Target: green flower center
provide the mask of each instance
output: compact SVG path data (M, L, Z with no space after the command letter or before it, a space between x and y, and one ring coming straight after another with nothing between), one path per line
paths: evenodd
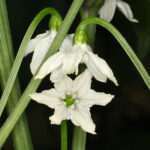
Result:
M66 106L72 106L70 105L74 104L75 99L72 98L72 96L68 96L63 100L66 102Z

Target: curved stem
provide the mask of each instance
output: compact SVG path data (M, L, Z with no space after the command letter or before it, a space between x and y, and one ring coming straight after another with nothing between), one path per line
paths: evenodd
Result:
M61 150L67 150L67 122L65 119L63 122L62 120L61 127Z
M4 143L15 125L19 118L26 108L30 100L29 94L35 92L39 85L41 81L42 80L34 80L34 77L33 77L28 86L21 97L19 101L12 112L7 119L3 126L1 127L0 132L0 149L1 149ZM77 13L83 2L83 0L74 0L74 1L71 6L60 28L58 33L51 46L45 59L49 56L50 56L58 50L70 27Z
M24 37L19 49L15 60L7 82L3 93L0 101L0 116L1 116L6 104L8 99L14 83L18 72L22 61L24 56L24 53L26 49L28 43L34 31L38 25L45 16L49 14L55 15L59 17L60 17L59 13L53 8L45 8L47 9L43 9L34 19L28 29Z
M80 30L84 30L87 25L90 24L97 24L107 29L116 39L120 44L129 57L140 74L143 79L145 83L149 89L150 91L150 78L146 70L143 65L134 52L130 46L120 32L112 25L106 21L102 19L94 17L92 17L87 19L86 19L81 22L78 27L76 31L77 33L79 29Z

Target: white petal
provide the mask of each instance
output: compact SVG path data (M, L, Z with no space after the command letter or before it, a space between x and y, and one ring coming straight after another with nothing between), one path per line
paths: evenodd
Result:
M119 0L117 1L117 5L119 9L125 16L129 21L134 22L138 22L138 20L134 19L132 11L129 5L129 4L126 3L126 2Z
M51 120L51 124L62 124L60 123L64 120L66 120L70 119L70 109L64 105L59 105L59 106L55 108L54 116L53 114L49 119Z
M37 79L40 78L38 79L44 78L47 74L51 73L54 69L56 69L62 64L62 60L64 56L65 55L60 52L58 52L56 53L49 58L47 60L42 66L39 71L37 75L36 74L35 79Z
M32 60L30 64L30 67L32 74L36 74L35 73L40 65L46 54L51 45L51 44L53 41L57 33L57 32L52 30L48 36L40 40L35 47L35 49L33 55Z
M63 79L59 81L54 84L55 87L58 92L61 91L59 92L63 92L69 95L70 93L71 95L73 84L73 82L71 78L67 76L63 76L65 77Z
M66 76L66 75L62 73L62 71L61 66L59 67L53 71L52 72L50 76L50 79L53 83L63 80L64 76Z
M77 75L78 73L78 66L79 64L82 60L83 55L83 51L82 51L80 46L76 45L74 45L71 51L68 52L63 59L63 63L62 70L64 74L70 74L76 72Z
M75 79L73 85L73 91L79 93L77 92L81 92L82 94L82 92L90 89L91 85L92 74L91 73L87 68L84 72L77 77Z
M108 104L114 97L114 95L108 94L106 94L102 92L96 92L93 90L89 90L84 93L82 93L82 96L80 93L79 97L80 101L79 99L79 105L81 105L85 106L90 107L94 105L99 105L104 106Z
M53 108L54 108L58 105L62 104L61 98L65 97L60 93L59 93L54 89L49 89L51 90L46 90L40 93L36 93L30 94L30 97L37 102L41 104L47 105L48 107Z
M116 84L114 85L118 85L116 78L115 78L113 73L111 69L106 62L106 61L96 55L89 51L87 51L88 56L88 60L89 61L85 62L88 68L96 79L99 81L104 82L106 82L107 78L108 78Z
M77 109L72 110L71 116L71 120L76 126L80 126L84 131L94 134L96 134L95 131L95 125L92 120L90 112L88 108L83 107L79 108L81 107L77 107Z
M26 56L32 52L34 51L35 47L41 40L42 39L48 36L50 32L48 31L45 33L43 33L38 35L33 39L30 40L26 49L24 56Z
M73 38L74 34L70 34L66 36L62 43L60 48L60 52L64 52L65 53L71 50L73 45Z
M117 1L118 0L105 0L104 5L100 8L99 12L100 18L101 18L108 21L109 22L112 20L116 9Z

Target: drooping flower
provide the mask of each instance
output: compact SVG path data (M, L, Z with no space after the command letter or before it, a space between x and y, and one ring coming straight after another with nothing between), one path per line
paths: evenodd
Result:
M112 20L115 13L116 7L118 7L118 8L124 15L129 21L134 22L138 22L138 20L134 19L132 11L128 3L125 2L121 0L105 0L104 5L100 8L99 13L100 18L101 18L108 21L109 23Z
M107 81L107 78L114 82L116 86L117 85L118 85L117 81L111 69L108 65L105 60L99 57L95 54L93 54L91 48L86 44L75 44L70 50L64 51L62 52L61 50L48 59L43 65L40 69L38 73L35 78L43 78L48 74L52 72L53 76L54 77L50 79L54 82L57 81L56 78L58 79L62 78L63 74L70 74L76 72L74 73L78 74L78 67L80 63L84 63L93 75L98 81L105 82Z
M55 30L50 30L45 33L37 35L34 39L31 39L29 43L25 52L25 56L26 56L32 52L33 52L32 61L31 59L30 68L33 75L34 75L40 65L52 43L57 33L57 31ZM67 51L72 45L72 40L73 36L71 35L70 35L66 36L66 37L62 43L61 48L60 46L61 51Z
M51 108L55 109L54 114L49 119L51 120L51 124L56 124L60 125L63 120L71 120L76 126L80 126L83 130L90 133L95 134L95 125L92 120L90 112L90 108L94 105L99 105L104 106L108 104L114 97L114 96L110 94L106 94L102 92L95 92L95 91L91 89L91 83L92 75L89 71L87 68L82 74L77 77L76 77L74 81L69 77L68 76L64 76L63 80L59 81L54 84L55 89L46 90L40 93L34 93L29 96L34 100L39 103L44 104Z

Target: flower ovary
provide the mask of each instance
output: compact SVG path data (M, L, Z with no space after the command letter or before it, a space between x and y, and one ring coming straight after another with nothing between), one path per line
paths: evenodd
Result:
M63 100L66 102L66 106L72 106L70 105L74 104L75 99L72 98L72 96L68 96Z

